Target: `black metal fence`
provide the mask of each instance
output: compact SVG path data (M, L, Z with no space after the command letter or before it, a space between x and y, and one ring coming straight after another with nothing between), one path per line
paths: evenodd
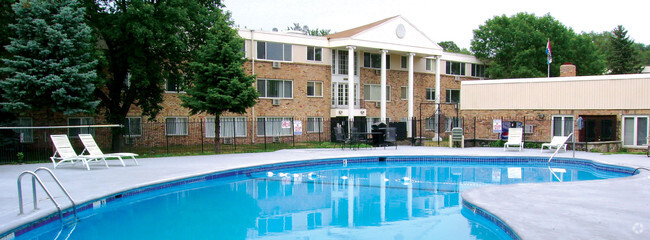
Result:
M357 118L352 122L348 122L346 118L334 118L330 119L316 118L299 119L286 118L259 118L253 121L242 118L225 118L220 121L220 137L215 139L215 126L214 119L204 119L200 121L173 120L165 122L149 122L134 124L128 124L118 129L102 128L38 129L0 130L0 164L41 161L48 161L54 152L49 136L53 134L67 134L77 153L81 153L84 148L76 135L80 133L91 133L102 150L107 153L116 151L137 153L145 157L171 155L260 152L292 148L318 148L337 147L334 129L341 126L346 133L352 132L351 126L355 132L365 133L368 138L372 138L372 127L376 120L371 118ZM507 127L521 127L525 129L524 137L526 142L541 142L550 140L550 119L538 118L527 116L481 117L459 117L455 114L446 115L440 114L427 117L416 118L403 122L390 122L387 127L396 127L398 145L421 145L437 141L439 146L446 146L445 141L453 127L463 128L467 146L486 146L505 138L506 134L495 132L495 120ZM114 131L118 134L119 145L113 143ZM414 134L412 138L408 136L409 130ZM217 150L216 139L220 142Z

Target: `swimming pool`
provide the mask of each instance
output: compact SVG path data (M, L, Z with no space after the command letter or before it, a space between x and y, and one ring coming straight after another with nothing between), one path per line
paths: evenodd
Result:
M596 164L582 160L558 159L549 167L544 158L501 157L423 157L375 157L320 160L288 163L233 170L134 190L82 205L79 210L81 221L60 231L58 220L52 218L50 223L31 231L27 229L19 234L16 239L52 239L59 234L61 238L70 235L70 239L102 238L107 239L177 238L206 239L330 239L335 238L358 239L418 239L431 237L461 239L506 239L510 234L499 227L498 219L485 219L467 209L468 203L463 203L460 193L467 189L490 185L535 182L586 180L630 176L632 169Z

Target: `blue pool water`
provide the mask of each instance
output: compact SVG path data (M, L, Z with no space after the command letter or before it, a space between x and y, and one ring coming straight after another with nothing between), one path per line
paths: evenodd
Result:
M494 161L480 161L476 163L477 158L401 158L397 157L381 158L340 159L283 164L232 171L140 189L117 195L82 206L76 224L68 216L66 227L62 228L59 220L54 220L43 226L19 235L16 239L131 239L507 239L514 238L492 222L464 208L461 196L462 191L473 188L494 185L507 184L589 180L629 176L631 171L622 168L594 165L586 161L575 162L560 160L549 167L543 159L522 158Z

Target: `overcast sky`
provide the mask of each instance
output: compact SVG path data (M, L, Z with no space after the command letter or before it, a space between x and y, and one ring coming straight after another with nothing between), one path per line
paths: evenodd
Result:
M312 29L330 29L334 32L338 32L397 15L401 15L423 32L434 41L453 41L460 47L469 49L474 30L491 18L504 14L510 16L519 12L526 12L541 16L548 13L563 24L578 33L595 31L596 32L610 31L618 25L623 25L628 31L628 36L637 43L650 44L650 11L648 2L627 0L607 1L595 0L591 1L557 0L531 1L526 0L456 1L452 0L442 1L407 0L396 1L384 0L329 0L325 1L305 0L223 0L227 10L231 11L233 19L237 25L251 29L271 31L275 26L282 31L296 23L308 26Z

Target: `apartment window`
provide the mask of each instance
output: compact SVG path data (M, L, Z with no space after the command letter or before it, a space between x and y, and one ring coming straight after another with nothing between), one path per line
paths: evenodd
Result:
M649 120L649 116L623 116L623 146L640 146L648 144L647 136L648 138Z
M485 70L486 66L485 65L475 64L470 65L472 66L471 72L471 76L478 77L485 77Z
M292 61L292 44L286 44L270 42L265 42L257 41L257 58L260 59L280 61Z
M435 101L436 92L435 88L426 88L426 100L429 101Z
M72 118L68 118L68 126L87 125L93 125L94 123L94 119L90 117L70 117ZM94 128L69 128L68 131L68 136L73 137L78 137L78 134L93 134L94 136Z
M168 92L174 92L179 93L177 92L182 92L186 89L185 88L181 79L174 79L170 78L165 80L165 91Z
M465 75L465 63L448 61L446 63L446 73L450 75Z
M321 81L308 81L307 84L307 96L310 97L322 97L323 95L323 90L322 85L323 87L323 82Z
M316 61L322 61L322 48L320 47L316 47L308 46L307 49L307 60Z
M319 133L323 132L323 121L322 117L308 117L307 120L306 125L307 123L306 130L309 133Z
M368 52L364 53L364 67L369 68L373 68L380 69L381 67L381 54L375 54L367 53ZM390 69L390 55L386 54L386 69Z
M435 121L436 121L435 117L427 117L425 120L425 131L436 131L436 125Z
M401 56L401 62L400 67L404 69L408 68L408 57L406 56Z
M363 132L371 133L372 131L372 125L375 125L381 123L381 118L379 117L370 117L366 119L366 129L361 129L358 131ZM386 120L386 124L390 123L390 118L387 117Z
M266 135L267 137L282 136L291 136L293 132L292 119L287 117L258 117L257 120L257 135L262 136Z
M446 117L446 126L445 131L447 132L451 132L452 129L458 127L462 127L462 118L452 117Z
M433 63L434 60L432 59L425 59L426 66L425 67L426 71L432 71Z
M142 134L142 118L140 117L126 117L125 122L126 131L123 135L129 137L134 136L141 136Z
M220 117L220 138L232 138L233 136L240 137L246 137L247 135L246 129L247 125L246 118L244 117ZM215 138L215 117L206 117L205 122L205 134L206 138Z
M447 89L446 92L446 102L449 103L458 103L460 100L460 90L451 89Z
M293 87L292 85L293 81L289 80L284 80L262 79L258 79L257 84L258 91L260 95L260 98L271 98L290 99L293 97L292 94Z
M381 99L381 94L380 89L381 91L381 85L377 84L365 84L364 87L364 100L367 101L380 101ZM386 100L390 102L390 87L388 84L386 87Z
M348 51L344 50L332 50L332 74L347 75L348 73ZM354 73L354 75L358 75L358 65L359 64L355 64ZM355 54L354 57L354 62L356 63L357 61L357 54Z
M552 117L552 136L567 136L572 133L573 133L574 129L573 130L574 122L574 117L570 115L557 115Z
M400 99L405 100L409 99L408 98L408 87L406 86L401 86L400 89Z
M169 117L165 119L166 123L166 134L167 136L188 135L188 118L186 117Z
M18 129L13 131L19 134L20 139L19 139L21 143L32 143L33 141L33 129ZM33 122L32 118L31 118L22 117L17 119L17 126L20 127L29 127L33 126Z

